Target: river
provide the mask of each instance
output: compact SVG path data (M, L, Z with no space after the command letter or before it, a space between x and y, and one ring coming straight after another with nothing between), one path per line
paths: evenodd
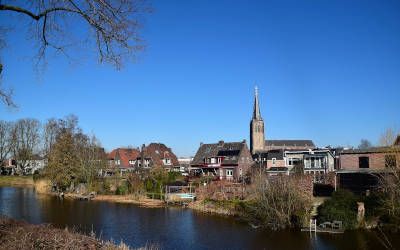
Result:
M338 235L320 234L316 235L294 230L288 230L275 232L257 229L253 229L246 224L231 218L202 214L189 209L179 208L144 208L136 205L93 201L61 200L55 197L37 194L32 188L0 187L0 214L16 219L36 224L49 223L61 228L68 227L87 233L93 230L97 236L103 239L112 239L117 242L122 241L129 246L138 247L153 243L164 249L293 249L384 249L378 233L355 231ZM394 248L400 248L400 240L398 235L388 235Z

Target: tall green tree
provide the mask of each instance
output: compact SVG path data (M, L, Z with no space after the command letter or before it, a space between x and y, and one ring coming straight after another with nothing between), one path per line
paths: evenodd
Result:
M48 160L48 165L46 169L46 174L57 188L63 191L67 189L77 178L80 174L79 161L78 156L75 150L74 137L72 133L68 131L65 131L59 134L53 147L49 155Z

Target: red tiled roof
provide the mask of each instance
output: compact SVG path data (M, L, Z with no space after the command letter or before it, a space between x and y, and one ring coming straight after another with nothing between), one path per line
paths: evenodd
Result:
M178 166L179 164L178 160L176 156L172 151L172 150L165 145L166 144L158 143L150 143L149 145L144 148L144 157L147 158L151 158L152 161L154 165L163 166L164 166L163 161L163 159L167 158L171 160L171 166Z
M108 160L120 160L120 164L119 167L132 167L132 165L128 163L130 162L128 161L135 160L136 160L140 154L140 153L138 150L129 148L117 148L110 152L107 157Z

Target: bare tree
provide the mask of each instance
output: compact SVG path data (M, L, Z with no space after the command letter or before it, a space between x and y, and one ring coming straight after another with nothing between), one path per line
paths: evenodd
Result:
M250 186L248 200L250 201L245 208L244 216L252 223L261 226L276 229L301 225L309 217L312 206L311 199L312 193L306 190L302 184L305 181L299 176L281 176L271 179L264 175L260 176L256 175L251 187Z
M391 146L386 149L385 162L386 172L380 175L380 185L381 189L385 195L382 204L383 212L388 215L392 222L397 224L400 223L400 146Z
M387 128L382 134L379 140L380 145L383 146L392 146L396 139L397 134L395 130L396 129L391 128Z
M49 155L50 152L52 147L56 141L57 134L59 133L59 128L57 120L53 118L52 118L48 120L44 126L43 137L43 144L44 142L43 149L44 152L43 152L45 156Z
M123 59L133 57L136 53L144 48L143 42L139 35L140 21L140 13L148 11L143 0L42 0L32 1L10 0L0 0L0 11L5 14L9 12L21 15L21 20L30 20L32 36L37 42L38 46L38 63L42 62L45 58L46 52L49 48L57 52L68 55L68 48L75 44L70 33L76 29L75 25L84 25L88 31L83 34L88 34L87 40L94 42L98 53L100 62L106 62L111 64L118 68L122 67ZM4 88L0 88L0 98L6 105L13 105L11 97L12 92L7 92ZM8 15L6 21L3 25L10 25L16 22L16 15ZM4 46L5 37L0 37L0 48ZM0 77L4 69L2 61L0 59ZM84 42L86 39L81 38L79 42ZM77 34L78 37L82 37L82 33Z
M12 153L15 159L20 170L23 172L29 162L35 154L39 152L40 132L40 124L38 120L32 119L19 119L15 124L13 128L11 137L12 149Z
M0 120L0 167L1 167L11 151L11 134L13 126L14 125L10 122Z

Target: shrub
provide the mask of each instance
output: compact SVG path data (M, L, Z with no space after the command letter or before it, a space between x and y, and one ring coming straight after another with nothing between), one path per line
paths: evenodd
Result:
M273 229L279 229L289 227L297 227L301 226L308 220L311 209L311 199L310 194L301 190L298 186L298 178L284 176L275 178L273 181L264 176L256 178L253 182L252 192L253 198L244 203L237 204L237 207L242 207L243 211L242 214L244 218L251 223L256 225Z
M343 227L346 229L355 229L357 226L357 205L358 197L352 193L348 191L344 190L341 190L334 192L331 199L325 201L318 209L318 218L317 218L320 223L327 222L327 221L331 222L335 220L343 222Z
M126 182L122 182L117 188L116 191L116 195L126 195L128 192L128 187Z

